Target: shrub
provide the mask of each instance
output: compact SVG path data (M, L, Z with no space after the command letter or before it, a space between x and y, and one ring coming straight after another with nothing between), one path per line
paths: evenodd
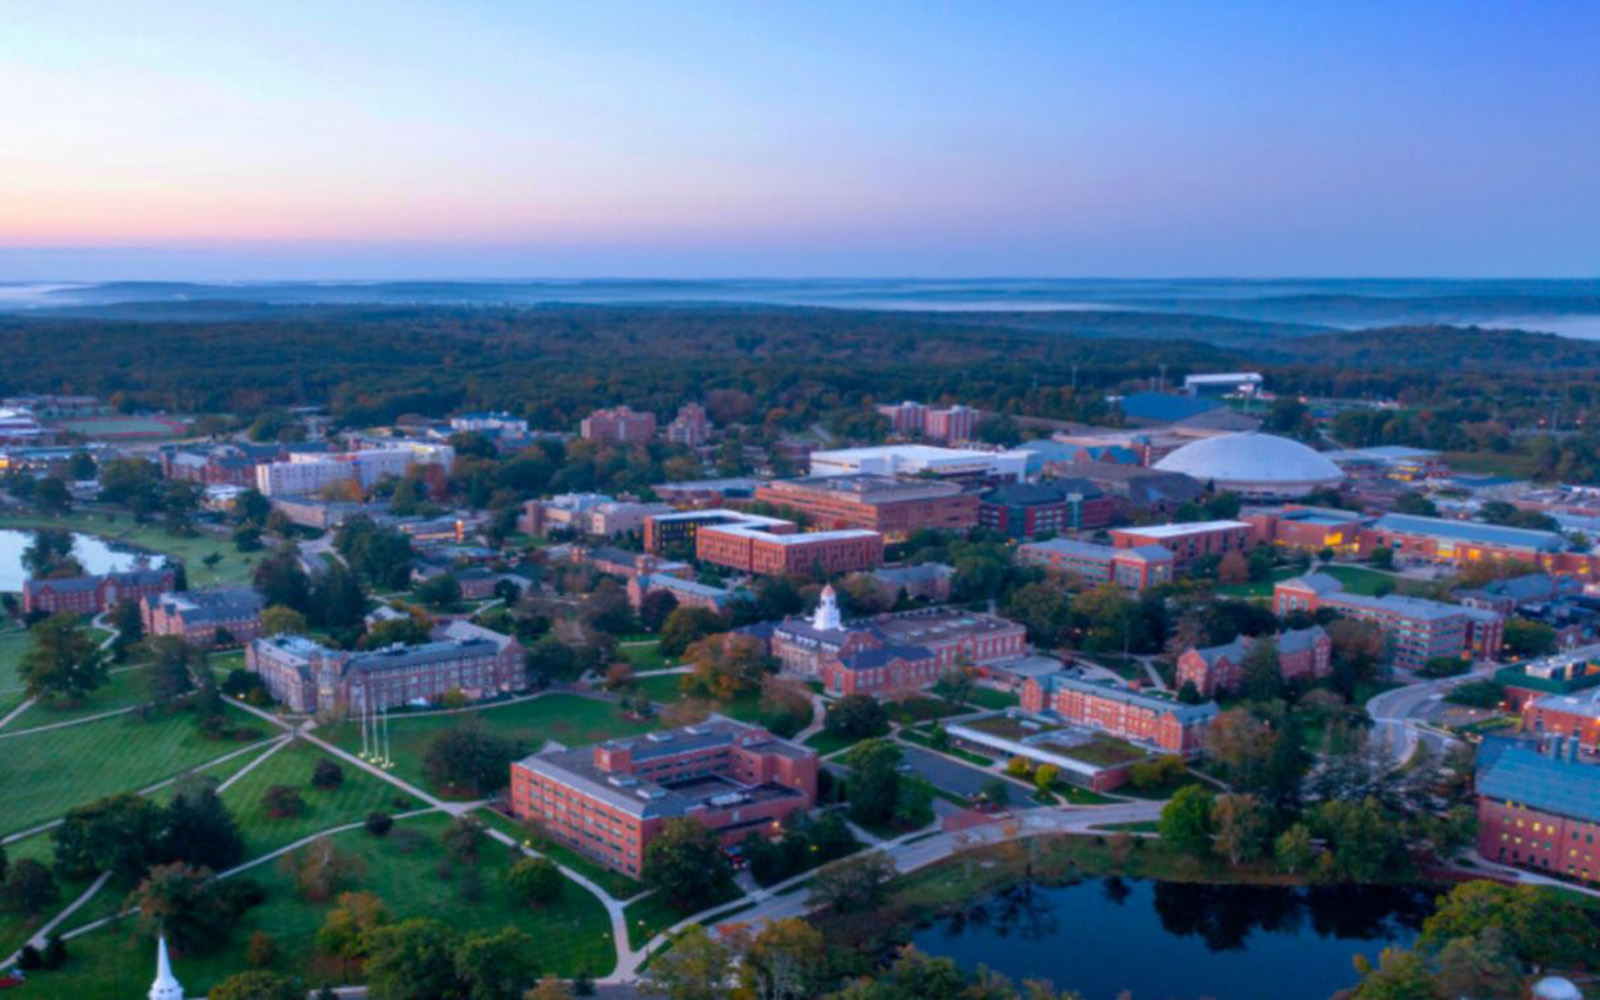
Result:
M394 826L394 818L387 813L379 811L375 811L368 814L365 821L364 826L368 833L376 837L385 837Z

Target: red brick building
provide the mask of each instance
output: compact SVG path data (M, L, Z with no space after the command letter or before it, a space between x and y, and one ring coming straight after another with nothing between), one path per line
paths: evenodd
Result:
M785 674L822 682L829 692L838 695L861 693L884 697L902 697L932 685L944 674L966 661L982 673L989 667L1027 655L1026 627L999 617L945 607L934 607L847 621L842 620L831 586L827 588L811 619L789 618L778 624L753 626L741 631L768 642L771 655L779 661Z
M1254 532L1253 541L1298 551L1318 553L1326 549L1339 554L1353 554L1359 551L1363 517L1360 513L1330 508L1288 505L1280 508L1249 508L1241 512L1239 519L1251 525Z
M1174 575L1174 558L1169 550L1160 545L1117 547L1059 538L1041 542L1025 543L1017 548L1017 560L1023 564L1043 567L1050 571L1076 577L1091 585L1114 583L1126 589L1138 592L1171 582Z
M1583 760L1573 740L1553 738L1533 743L1489 736L1478 749L1475 784L1478 795L1478 853L1492 861L1593 883L1600 879L1600 765Z
M1223 557L1232 552L1247 552L1251 546L1252 526L1242 521L1230 520L1210 521L1112 529L1109 533L1116 548L1126 548L1151 545L1159 545L1172 552L1175 571L1181 572L1196 560L1209 556Z
M1256 641L1243 635L1228 644L1205 648L1191 647L1177 658L1177 684L1193 683L1201 695L1211 697L1219 693L1232 693L1240 689L1245 681L1244 663ZM1329 676L1332 670L1332 640L1320 625L1305 629L1287 631L1275 637L1280 675L1285 681L1311 681Z
M656 416L649 412L637 412L626 406L597 410L582 421L580 427L581 435L584 439L612 443L646 443L653 439L656 433Z
M1216 704L1189 705L1168 697L1131 689L1109 682L1088 681L1063 674L1025 680L1021 693L1021 707L1026 712L1037 715L1047 714L1117 737L1150 745L1169 753L1191 756L1201 751L1205 734L1218 711Z
M1279 582L1274 589L1273 611L1281 617L1296 611L1312 613L1325 606L1351 618L1374 622L1384 631L1393 663L1414 670L1423 667L1430 659L1445 657L1481 660L1497 658L1503 645L1504 616L1489 610L1400 595L1374 597L1347 593L1338 580L1319 572Z
M803 514L812 527L827 529L855 528L880 532L892 539L904 538L923 527L963 531L979 524L979 497L954 483L897 479L886 475L846 475L773 482L757 488L754 499Z
M65 612L94 615L106 610L124 600L135 602L174 590L176 583L176 573L170 569L142 569L108 574L52 579L28 579L23 584L23 609L25 614L40 612L51 614Z
M870 569L882 564L884 537L875 531L855 529L797 533L794 525L784 522L787 527L758 524L726 524L701 526L696 537L696 558L754 575L802 575L820 572L824 577Z
M1523 732L1542 737L1569 737L1577 739L1582 748L1592 753L1600 752L1600 689L1591 689L1569 694L1544 694L1528 702L1522 707L1521 726Z
M519 819L537 821L548 835L606 866L636 877L641 874L647 846L673 818L690 817L715 830L726 846L736 844L751 833L775 834L793 814L811 809L817 797L818 758L814 750L776 738L763 729L715 716L701 724L572 749L550 748L511 765L511 809Z
M260 636L260 617L263 607L262 597L249 587L198 591L174 592L142 598L140 603L143 626L148 635L180 636L191 645L207 648L220 644L234 645L247 643Z

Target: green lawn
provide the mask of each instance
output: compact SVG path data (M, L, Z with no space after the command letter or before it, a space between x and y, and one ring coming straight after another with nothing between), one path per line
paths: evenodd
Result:
M223 792L223 799L237 820L246 838L246 858L256 857L323 830L362 820L373 811L396 813L423 807L423 803L370 773L338 760L344 776L340 786L330 790L317 789L310 784L312 769L319 760L333 759L327 752L297 740L264 761ZM288 785L298 788L307 808L299 817L272 818L260 801L272 785Z
M1002 709L1017 706L1020 702L1019 696L1015 692L997 690L985 687L975 687L969 699L969 703L979 708L990 710Z
M514 859L510 850L495 842L488 843L478 864L483 896L475 903L460 898L460 875L446 881L437 872L445 853L437 839L450 820L439 814L402 822L395 830L412 829L419 835L408 855L394 833L382 840L357 830L335 836L337 848L360 858L366 870L353 887L374 892L386 902L394 919L429 916L459 929L495 930L512 922L533 937L542 970L569 977L581 970L597 977L611 972L616 960L605 909L595 897L569 882L560 902L536 912L511 898L505 874ZM343 981L338 964L313 960L312 943L330 905L302 902L276 864L265 864L249 873L267 889L267 903L247 913L231 931L227 945L212 954L174 956L174 971L191 995L201 995L225 977L248 968L244 953L251 935L257 928L273 936L278 946L277 970L305 975L311 987ZM131 921L120 922L71 941L69 962L58 972L36 974L40 996L71 996L78 1000L113 1000L145 994L153 972L153 944L134 935Z
M642 645L624 645L619 647L619 651L637 671L649 671L662 669L672 665L661 652L657 641L652 641Z
M107 515L98 513L75 512L56 516L33 513L0 517L0 528L31 529L50 527L96 535L129 546L170 555L184 562L190 586L195 589L219 586L237 586L249 581L255 562L263 553L239 553L228 539L202 533L189 537L172 536L159 524L138 524L130 514ZM223 557L214 567L205 566L204 558L217 552Z
M1329 564L1318 570L1340 581L1346 590L1357 595L1371 596L1377 593L1380 585L1385 585L1392 591L1401 589L1405 581L1383 572L1358 566Z
M112 711L136 706L149 700L149 695L145 667L136 667L110 673L105 684L80 701L62 701L41 699L11 722L5 731L11 732L79 719Z
M19 674L21 661L31 641L27 632L20 630L0 632L0 717L7 713L24 699L24 685Z
M826 756L854 745L859 740L835 734L824 729L814 734L804 741L805 745L816 750L819 755Z
M412 716L398 715L390 717L390 739L396 774L409 782L426 784L423 761L429 745L441 732L480 723L489 734L521 743L524 754L536 752L549 739L573 747L615 737L638 734L654 728L653 724L629 720L615 704L571 694L550 694L535 699L463 713ZM350 721L321 730L323 737L356 754L361 749L360 726Z
M57 880L61 899L42 919L26 920L8 910L0 909L0 957L7 955L22 945L38 926L79 896L93 880ZM47 832L5 845L8 861L13 864L24 859L34 860L47 866L53 865L54 841Z
M241 748L242 744L204 739L190 714L180 711L143 723L128 715L0 740L0 788L5 789L5 808L0 811L0 834L14 833L61 817L70 809L113 793L138 790Z
M730 700L713 702L713 710L719 713L740 721L771 728L776 720L761 710L759 693L751 692ZM637 691L657 703L669 705L684 697L679 684L687 675L669 674L643 678L638 681ZM801 729L811 721L810 709L800 724Z
M616 899L627 900L645 891L643 884L619 872L614 871L563 845L542 836L538 836L515 820L492 809L484 808L474 813L489 825L497 828L542 854L549 856L552 860L586 877Z
M1462 473L1504 476L1517 479L1530 478L1538 467L1533 455L1522 452L1464 452L1446 451L1440 456L1453 470Z
M1294 569L1289 567L1279 567L1274 569L1268 579L1239 584L1218 585L1215 589L1216 595L1240 598L1270 598L1276 583L1297 575Z
M736 898L740 890L731 886L725 894L706 900L688 912L672 907L661 893L654 893L626 907L624 911L628 928L629 941L632 947L639 948L655 936L695 913Z
M890 716L894 721L903 725L911 725L932 720L945 718L966 713L969 709L936 696L920 695L887 704L886 708Z

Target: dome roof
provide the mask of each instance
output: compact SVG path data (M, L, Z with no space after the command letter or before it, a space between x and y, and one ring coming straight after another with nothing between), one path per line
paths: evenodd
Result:
M1276 487L1309 489L1323 485L1335 485L1343 480L1344 474L1332 461L1305 445L1286 438L1253 432L1243 432L1202 439L1180 447L1154 464L1157 470L1183 473L1203 482L1214 482L1220 487L1235 487L1244 492L1269 493Z
M1552 976L1541 979L1533 986L1532 995L1539 1000L1581 1000L1583 993L1570 981L1560 977Z

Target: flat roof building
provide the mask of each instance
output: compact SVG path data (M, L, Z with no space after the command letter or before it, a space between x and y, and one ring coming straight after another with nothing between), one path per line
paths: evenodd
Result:
M1475 784L1478 797L1478 851L1485 859L1591 883L1600 878L1600 766L1582 760L1575 740L1552 737L1535 743L1491 736L1484 739L1477 752Z
M923 527L963 531L978 525L979 498L955 483L923 480L903 480L885 475L858 474L854 475L822 476L764 484L755 491L755 499L804 514L814 526L825 528L856 528L879 532L892 539L902 539Z
M817 796L818 762L816 751L775 737L763 729L714 715L700 724L569 749L556 744L514 763L511 768L511 811L520 820L537 822L549 836L607 867L636 877L641 874L648 845L672 819L691 818L710 828L730 847L752 833L774 835L793 814L811 809Z
M1312 613L1325 606L1351 618L1375 622L1384 632L1393 662L1409 669L1418 670L1434 658L1491 659L1498 655L1503 644L1504 616L1489 610L1400 595L1377 597L1347 593L1339 580L1320 572L1278 582L1274 590L1273 611L1281 617L1297 611Z
M926 445L887 445L828 451L815 451L810 454L810 467L812 476L837 476L859 474L896 475L923 475L961 481L1017 481L1025 478L1028 453L1016 450L1003 452L945 448Z
M1248 550L1253 528L1246 522L1234 520L1214 520L1200 522L1164 524L1112 529L1109 533L1115 546L1119 548L1133 548L1158 544L1172 553L1174 570L1180 573L1197 560L1210 556L1222 557L1231 552Z
M1172 552L1159 544L1119 547L1059 538L1046 541L1025 543L1017 548L1018 562L1077 577L1091 585L1113 583L1136 593L1171 582L1175 570Z

